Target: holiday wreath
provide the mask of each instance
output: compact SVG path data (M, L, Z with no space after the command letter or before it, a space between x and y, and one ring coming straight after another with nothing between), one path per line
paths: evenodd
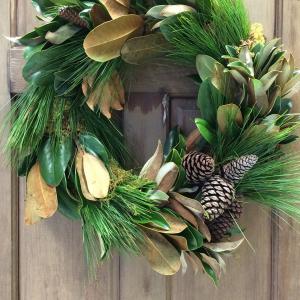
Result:
M224 266L223 255L236 249L242 243L244 234L238 223L244 201L253 201L299 220L300 178L299 157L294 153L286 153L282 145L294 142L297 138L295 131L300 123L298 114L291 113L292 97L300 86L300 73L295 69L293 55L287 56L278 39L266 41L261 24L250 24L243 0L168 0L146 1L112 0L91 1L73 0L31 0L44 24L17 40L25 46L23 75L28 84L26 90L17 98L7 119L11 127L6 146L19 175L27 177L27 191L25 205L25 223L31 224L50 217L58 210L67 217L81 221L86 259L93 271L114 249L145 256L155 271L165 275L175 274L187 258L196 269L199 265L216 283ZM158 59L196 67L192 80L200 87L197 102L201 117L194 120L198 129L185 138L176 127L170 133L164 147L159 141L156 151L138 174L124 169L124 164L127 160L122 135L110 117L112 110L122 110L125 98L123 83L126 78L125 68L130 64L137 64Z

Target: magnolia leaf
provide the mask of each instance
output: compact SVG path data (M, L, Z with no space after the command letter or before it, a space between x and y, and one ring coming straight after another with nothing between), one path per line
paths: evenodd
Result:
M35 163L29 172L27 177L25 207L25 223L29 225L33 224L37 222L42 218L48 218L52 216L56 211L58 207L58 203L56 189L55 187L52 187L46 184L41 175L39 163Z
M167 162L169 163L166 163L160 168L156 177L155 180L158 186L157 189L162 191L166 193L170 191L174 185L176 181L179 172L179 168L176 164L172 162Z
M176 4L174 5L167 5L161 9L163 10L160 11L160 16L164 17L168 17L172 16L185 12L196 12L196 11L193 7L186 5L180 4Z
M187 227L186 223L182 220L179 218L172 215L168 213L160 213L160 214L166 221L169 226L169 229L162 229L155 227L147 227L148 229L163 233L170 234L177 234L183 232Z
M212 143L214 141L215 137L215 136L212 131L209 124L206 120L200 118L196 118L195 121L195 123L200 133L203 137L208 143Z
M156 177L163 162L163 149L161 141L159 139L158 144L156 150L152 157L147 161L140 172L139 176L142 178L145 178L151 180L155 180Z
M201 257L201 261L204 263L205 263L211 267L215 274L217 278L217 280L219 280L221 275L221 267L217 260L203 253L200 253Z
M242 47L239 54L239 58L242 62L246 64L249 69L251 70L251 74L254 75L253 62L251 53L248 47L249 46L242 46Z
M155 31L156 29L161 28L159 27L163 24L163 20L161 21L159 21L154 24L151 28L151 31Z
M281 90L280 86L275 86L271 93L270 92L269 101L269 109L267 113L268 114L270 114L272 111L275 105L275 104L279 98L281 94ZM282 101L280 100L279 100L280 102Z
M169 198L168 194L165 193L159 190L155 191L149 196L149 199L156 201L154 202L159 202L161 204L168 202Z
M220 106L217 111L217 120L219 128L223 133L231 126L233 121L235 121L240 127L243 123L243 117L239 107L235 104L230 103L232 104L228 104Z
M188 249L189 251L188 246L186 238L181 236L175 235L167 235L168 240L177 248L181 250L187 251Z
M106 11L105 10L101 5L97 4L94 4L90 12L90 16L92 20L94 28L101 24L105 22L110 20L110 18Z
M109 163L109 159L108 154L105 147L99 140L97 137L86 132L87 133L82 132L84 133L80 133L79 138L80 145L84 148L85 152L90 152L88 153L98 156L107 166Z
M246 75L247 77L251 77L251 79L254 75L253 74L253 70L250 68L244 63L240 61L232 61L234 62L230 62L227 66L228 68L233 69L238 71L243 74L241 75Z
M83 44L87 56L96 61L105 62L120 56L120 51L124 44L128 39L138 35L144 23L143 18L137 15L130 15L122 16L114 20L106 22L98 26L90 32L86 37Z
M157 5L155 6L154 6L147 11L146 16L150 16L156 19L163 19L165 18L161 15L161 11L168 5Z
M171 46L169 44L161 33L154 33L156 34L151 34L139 37L132 38L125 42L121 50L121 56L124 61L130 64L139 64L144 63L155 58L162 57L166 55L166 50Z
M191 264L194 271L195 276L199 271L203 269L203 267L202 263L200 259L195 253L190 251L191 252L185 252L186 254L186 256Z
M200 218L197 218L198 227L198 231L205 237L208 242L212 241L211 240L211 234L208 227L205 223L203 219L199 217Z
M231 242L207 243L205 243L204 246L209 249L213 251L218 253L225 252L230 252L235 250L243 243L244 239L244 238L241 239L237 241Z
M296 73L284 86L282 92L282 96L286 98L290 98L298 92L299 92L300 88L300 72L298 73Z
M42 176L46 183L52 186L58 186L62 179L64 175L67 166L72 156L73 152L73 145L71 137L64 137L59 143L55 144L53 140L50 136L45 142L41 148L38 154L38 160L40 163L40 168Z
M128 14L128 6L124 5L124 1L119 0L101 0L101 3L104 5L112 19L115 19Z
M255 79L251 79L250 82L250 89L253 89L254 94L256 102L257 103L255 103L260 110L261 115L262 114L265 114L267 111L269 107L269 104L268 97L263 84L262 81Z
M83 168L84 174L86 181L87 187L89 192L93 197L101 199L105 198L108 194L110 183L110 177L109 173L104 164L102 160L88 153L83 153Z
M201 137L200 133L198 129L195 129L187 136L186 141L186 151L189 152L190 152L195 149L196 146L199 141L200 141Z
M170 199L169 201L169 205L171 209L178 213L182 218L186 220L190 223L196 228L198 228L198 224L195 216L187 209L181 204L177 201L173 199Z
M212 78L216 70L215 66L221 63L218 62L218 61L211 57L207 55L199 54L196 58L196 67L199 75L202 80L203 81L204 81L209 78Z
M180 194L176 192L170 192L170 196L174 199L176 200L191 211L197 216L205 214L205 210L199 201L195 200L196 199L189 198Z
M145 235L145 246L143 250L142 248L142 253L148 261L151 266L153 270L163 275L172 275L178 272L180 268L181 264L180 259L180 255L171 243L161 234L150 230L144 229Z
M139 224L145 225L146 228L150 228L152 230L157 231L161 230L166 231L170 229L170 226L167 221L161 213L155 212L150 212L152 213L148 213L147 216L141 217L143 216L139 216L135 217L135 221Z
M278 76L280 72L278 71L271 71L269 72L263 76L260 80L262 83L264 87L265 92L266 91L270 90L269 89L275 81Z
M239 71L235 70L228 70L228 71L236 81L240 84L248 85L247 84L247 80L245 78Z
M76 166L76 170L79 178L81 191L84 197L89 200L93 201L97 201L97 200L88 190L86 179L84 174L83 165L83 159L84 151L79 150L76 155L76 163L75 161Z
M119 75L117 72L114 72L109 79L98 85L94 89L89 96L86 103L92 111L93 110L98 107L103 115L105 115L109 120L111 117L111 109L118 110L123 110L123 106L125 101L125 95L124 88ZM82 86L83 93L86 94L89 87L92 88L92 84L90 85L85 79Z
M53 44L60 44L64 42L73 36L83 28L81 28L72 24L67 24L60 27L54 32L49 31L44 38Z
M194 250L198 249L203 246L203 237L199 231L192 226L189 225L180 235L185 237L187 241L188 245L188 247L190 250Z

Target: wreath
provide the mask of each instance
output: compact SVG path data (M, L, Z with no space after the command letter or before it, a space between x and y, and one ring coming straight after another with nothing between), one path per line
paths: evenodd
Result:
M39 15L38 19L45 23L17 40L25 46L23 76L28 83L27 88L14 102L6 123L11 126L5 148L20 176L27 176L27 188L25 204L25 224L32 224L52 216L57 210L65 216L81 222L86 260L92 272L110 255L112 249L144 256L155 271L165 275L174 274L189 261L194 268L204 270L216 284L225 265L222 257L238 248L246 238L238 220L242 213L244 203L250 201L271 208L285 215L299 219L300 179L299 157L296 153L286 152L283 145L294 142L297 138L295 131L300 125L299 114L291 113L293 102L291 98L300 87L300 73L295 68L293 56L288 57L278 39L266 41L261 24L251 24L242 0L171 0L149 1L109 0L94 1L70 0L31 0ZM125 102L124 83L128 77L126 70L129 66L158 60L181 64L194 68L196 74L190 77L199 87L197 103L201 117L195 120L197 129L185 138L178 127L172 129L164 145L159 141L155 152L140 171L126 169L125 165L129 160L123 138L112 115L112 110L122 110Z

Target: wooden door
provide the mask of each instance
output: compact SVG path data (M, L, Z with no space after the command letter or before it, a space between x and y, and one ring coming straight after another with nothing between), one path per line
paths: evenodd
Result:
M1 236L0 259L0 299L45 300L101 300L194 300L198 299L225 300L297 300L300 295L300 266L299 251L300 237L296 234L300 227L293 224L294 231L267 210L248 205L242 223L247 229L247 236L255 252L245 243L228 261L227 273L221 280L220 287L216 289L204 275L194 276L190 270L186 275L179 274L174 277L163 277L153 272L143 259L116 255L99 270L97 280L89 283L83 257L80 224L67 220L58 214L51 219L30 227L24 225L23 218L24 182L17 179L5 165L1 165L0 174L1 199L0 204ZM142 163L153 152L157 139L164 139L168 129L178 124L187 132L193 127L192 120L197 114L194 100L197 90L193 84L183 76L190 71L182 69L180 73L177 67L166 68L152 66L146 74L141 69L136 71L123 119L123 124L129 148L134 151L137 163ZM300 63L300 34L298 30L300 11L300 2L296 0L246 0L253 21L263 23L267 37L282 36L286 47L295 52L298 63ZM8 57L9 43L1 37L0 58L0 81L2 85L0 92L0 107L9 107L9 94L20 92L25 85L21 77L21 70L23 62L20 49L12 48ZM1 2L0 32L4 35L22 35L33 27L35 22L34 13L29 0L11 0Z

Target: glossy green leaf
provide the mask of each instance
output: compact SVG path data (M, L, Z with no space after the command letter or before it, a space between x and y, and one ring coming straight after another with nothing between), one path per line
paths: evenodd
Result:
M54 145L53 140L50 136L44 143L41 148L38 154L38 160L40 163L41 174L43 178L48 185L54 186L58 186L62 180L67 166L71 158L74 151L74 148L72 140L70 137L64 137L61 142Z
M146 16L149 16L156 19L164 19L165 17L161 15L161 11L168 5L157 5L152 7L147 11Z
M136 216L135 221L140 224L147 225L164 230L170 230L170 226L167 221L160 213L156 212L152 212L148 214L147 217L137 217Z
M28 173L33 165L35 164L36 160L36 156L31 154L31 155L26 156L20 164L19 163L18 170L18 176L27 176Z
M214 141L215 137L215 135L209 125L207 121L203 119L199 118L198 117L195 121L197 127L200 133L206 141L210 143L210 144Z
M216 274L212 268L206 263L202 261L202 264L205 271L210 278L214 283L216 285L218 285L219 282Z
M166 162L174 162L177 166L181 166L181 165L182 160L180 154L178 152L175 148L173 148L166 159Z
M201 247L202 247L204 242L203 237L200 232L193 227L194 226L189 225L184 231L179 234L187 239L188 247L191 250L195 250L200 248Z
M167 157L175 146L179 143L179 139L180 131L178 126L175 127L170 130L170 131L164 144L164 156Z
M76 220L81 218L80 213L80 211L81 205L73 200L62 186L57 187L58 205L58 209L61 214L68 218L72 220Z
M108 166L109 162L109 157L107 151L105 147L95 136L88 133L81 133L79 136L79 141L81 145L84 149L85 151L97 156Z
M196 57L196 67L199 75L202 80L203 81L209 78L210 78L214 77L216 70L216 66L221 64L218 61L211 57L207 55L203 55L201 54Z
M225 47L228 53L231 57L236 57L238 56L238 52L236 47L230 45L226 45Z

